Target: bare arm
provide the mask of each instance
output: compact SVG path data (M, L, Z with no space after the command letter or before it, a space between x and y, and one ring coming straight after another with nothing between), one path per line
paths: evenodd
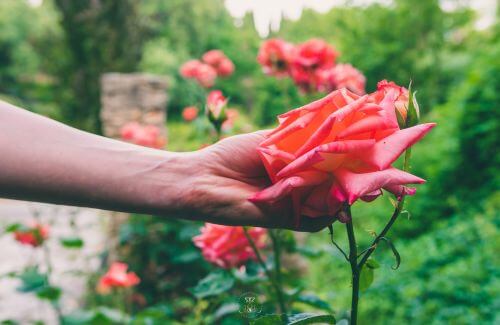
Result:
M267 177L254 148L263 139L261 134L256 133L233 137L203 150L186 153L175 153L142 147L83 132L0 101L0 197L98 208L118 211L154 214L169 217L203 220L216 223L238 225L255 225L271 227L286 227L292 225L289 204L284 201L280 207L258 207L246 199L268 184ZM320 218L303 224L300 230L318 230L327 224L329 220Z

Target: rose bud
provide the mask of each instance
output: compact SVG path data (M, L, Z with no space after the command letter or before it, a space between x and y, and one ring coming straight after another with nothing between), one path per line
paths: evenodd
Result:
M213 124L217 132L220 134L221 126L227 118L225 110L228 100L225 98L220 90L213 90L208 94L206 102L206 113L210 122Z

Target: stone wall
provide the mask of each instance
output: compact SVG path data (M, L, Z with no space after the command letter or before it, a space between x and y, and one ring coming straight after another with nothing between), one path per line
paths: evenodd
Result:
M167 82L165 77L147 74L137 73L126 74L120 73L108 73L101 76L101 119L104 135L109 137L116 138L120 138L120 129L126 123L134 121L142 124L153 125L159 127L165 137L166 132L165 127L166 120L167 88Z

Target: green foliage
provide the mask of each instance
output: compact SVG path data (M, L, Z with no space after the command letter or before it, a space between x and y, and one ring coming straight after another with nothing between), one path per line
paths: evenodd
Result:
M216 296L229 290L233 287L235 281L231 274L225 271L221 270L215 270L199 281L197 285L190 290L196 298L201 299L206 298L212 296Z

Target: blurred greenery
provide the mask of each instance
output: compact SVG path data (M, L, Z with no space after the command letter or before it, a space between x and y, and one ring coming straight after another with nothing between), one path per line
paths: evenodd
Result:
M376 252L375 257L382 265L374 271L374 283L361 296L361 323L386 324L492 324L500 322L499 244L500 208L499 180L500 152L500 29L498 22L483 31L474 28L476 13L458 2L455 11L443 11L436 0L409 1L397 0L390 5L338 6L326 13L304 10L299 20L283 20L280 30L269 35L298 43L312 37L323 37L342 53L338 61L352 63L367 76L367 91L374 90L377 81L385 78L406 86L412 79L425 121L434 121L439 124L413 151L412 172L429 180L407 203L408 214L402 216L389 235L403 257L400 269L392 271L393 255L388 247ZM220 48L235 62L236 72L230 78L217 80L216 88L222 90L241 114L234 132L243 132L272 125L277 114L310 101L313 97L301 95L289 80L279 80L264 75L256 62L256 56L261 40L255 30L251 13L236 21L228 14L221 0L193 0L95 1L45 0L39 8L20 0L1 0L0 5L0 98L78 127L99 133L99 75L109 71L140 71L167 75L169 79L169 150L195 150L212 140L202 136L208 127L201 119L188 124L180 119L181 108L194 104L203 109L205 93L193 83L179 77L178 68L186 60L199 57L208 49ZM191 238L198 230L199 224L180 221L174 222L135 215L120 231L121 253L143 280L137 291L146 304L136 304L138 322L158 315L184 323L196 323L209 310L222 319L229 313L231 301L226 295L218 302L219 314L201 300L196 300L188 290L209 273L210 268L191 243ZM347 314L349 294L348 267L328 243L328 233L308 236L306 247L310 254L309 270L296 280L317 296L315 301L330 302L339 320ZM369 245L370 231L380 229L391 208L389 200L383 197L370 204L355 204L354 213L361 247ZM334 237L345 247L345 230L336 223ZM104 309L84 316L99 320L112 312Z

